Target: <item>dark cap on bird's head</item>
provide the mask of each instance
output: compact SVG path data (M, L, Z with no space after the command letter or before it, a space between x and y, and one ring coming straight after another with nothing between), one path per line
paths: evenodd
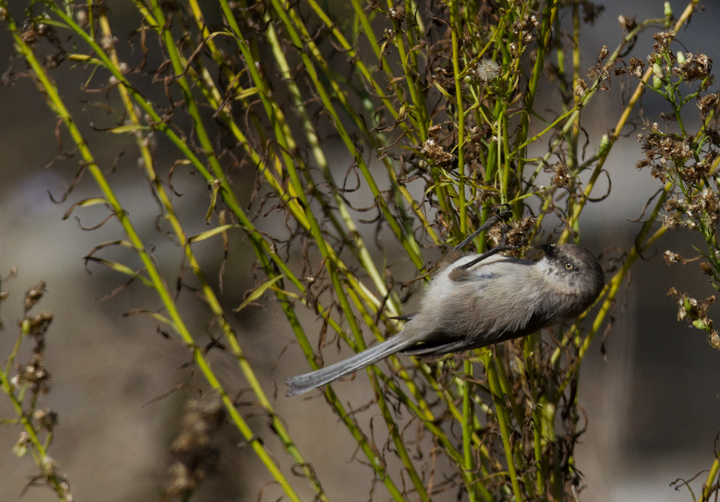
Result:
M604 275L601 265L589 251L575 244L549 245L540 245L546 256L544 258L555 272L556 279L561 279L566 291L571 292L581 297L592 304L600 293L604 285Z

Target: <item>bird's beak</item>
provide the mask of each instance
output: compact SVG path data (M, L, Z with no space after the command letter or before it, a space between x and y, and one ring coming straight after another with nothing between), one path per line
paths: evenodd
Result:
M546 244L542 244L539 246L546 255L550 257L555 256L556 252L556 250L555 246Z

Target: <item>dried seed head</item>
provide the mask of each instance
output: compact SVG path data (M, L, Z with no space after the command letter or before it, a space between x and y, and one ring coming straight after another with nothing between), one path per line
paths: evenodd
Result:
M626 15L620 15L618 18L621 28L629 32L633 30L637 27L637 23L634 17L624 16Z
M713 168L712 167L717 156L717 152L712 151L701 161L679 169L679 173L684 182L688 184L696 184L708 177L711 173Z
M694 327L707 331L711 336L713 321L708 316L707 312L709 308L716 300L716 296L711 296L701 303L694 298L689 297L684 293L679 293L675 288L671 288L668 293L668 296L672 296L676 299L678 307L678 320L686 320Z
M44 359L42 355L35 353L31 359L30 363L26 366L19 369L16 382L18 384L28 384L33 393L40 394L46 394L49 390L48 381L50 378L50 374L44 367Z
M489 239L497 246L504 238L505 243L510 246L525 246L527 243L527 235L534 227L537 220L532 217L526 217L521 220L515 220L506 225L501 226L497 225L490 229L487 234ZM509 254L520 255L521 250Z
M720 94L716 93L717 94L710 94L697 98L697 105L700 111L701 116L704 120L711 111L716 111L720 104Z
M405 17L405 10L403 4L399 4L394 7L389 9L388 15L391 20L398 22L402 22Z
M33 418L38 422L41 427L51 433L55 426L58 422L58 416L56 412L48 409L43 409L41 410L36 410L33 415Z
M480 80L484 82L489 82L495 79L499 76L500 72L500 67L497 62L489 58L484 58L476 64L473 70L474 75Z
M442 130L442 126L439 124L433 124L428 130L428 137L432 139L437 140L439 136L439 134Z
M76 20L78 24L79 25L84 28L87 27L88 23L88 18L87 13L85 9L77 9L75 13Z
M683 257L677 253L673 252L669 250L666 250L663 256L663 257L668 265L684 261Z
M30 442L30 438L28 432L21 432L18 440L13 448L13 452L16 456L21 457L27 454Z
M24 306L25 312L29 311L33 306L37 304L44 294L46 290L46 286L44 282L40 282L34 287L28 290L25 294Z
M598 63L602 62L608 55L609 54L609 50L607 46L603 45L601 49L597 59Z
M223 422L225 417L225 410L221 401L217 398L193 401L186 406L186 414L183 419L181 432L172 445L172 450L175 461L170 470L171 479L164 493L165 500L182 496L186 496L199 485L206 476L215 469L220 453L218 449L212 446L211 435Z
M674 37L673 33L669 31L662 32L656 33L653 37L656 42L653 46L654 51L657 53L663 53L669 46Z
M434 165L441 166L450 163L453 159L453 155L449 153L433 139L428 139L423 144L421 151Z
M713 274L712 265L708 262L704 262L706 261L700 263L700 265L701 269L704 274L712 276Z
M553 166L554 175L551 180L552 185L559 188L564 187L568 184L571 178L568 167L563 163L559 162Z
M691 82L698 80L704 80L710 77L710 75L712 68L712 60L704 54L695 55L691 53L687 53L682 57L682 61L678 57L678 66L673 69L673 75L683 77L686 81ZM680 55L683 53L677 53Z
M632 57L630 60L630 66L629 73L637 78L642 78L644 71L645 63L637 57Z
M714 348L719 349L720 349L720 336L719 336L717 331L712 329L708 337L708 341Z
M574 94L579 97L583 97L585 94L587 87L587 85L583 79L579 78L578 78L576 82L576 85L574 90Z

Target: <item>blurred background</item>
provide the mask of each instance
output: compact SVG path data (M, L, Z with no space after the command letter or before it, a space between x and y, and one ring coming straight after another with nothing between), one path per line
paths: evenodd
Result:
M62 219L73 203L98 194L91 182L80 183L65 203L52 203L49 193L59 200L77 172L77 162L57 159L56 121L31 79L20 76L13 86L0 86L0 276L11 297L1 305L4 329L0 334L0 355L3 360L14 343L24 290L44 280L48 291L37 309L49 310L56 316L48 336L46 364L52 375L50 390L40 405L58 411L59 419L51 454L70 483L76 500L123 501L154 500L169 478L170 445L180 431L184 402L198 394L193 386L176 386L202 380L194 374L187 348L164 339L154 321L126 312L154 304L152 294L136 284L122 290L125 279L99 266L84 267L83 258L96 244L121 238L121 228L113 221L91 232L82 229L102 222L104 212L88 208ZM689 479L712 464L720 422L720 353L709 346L702 333L677 320L677 308L667 292L672 285L701 300L714 292L697 264L667 266L661 255L667 248L691 258L695 237L680 230L668 232L648 259L637 265L614 313L615 322L605 341L607 356L602 357L598 336L585 363L579 393L588 421L577 462L586 486L581 495L583 501L691 501L687 488L670 486L677 478ZM350 445L351 437L319 399L285 399L283 380L308 368L277 305L271 301L244 311L233 319L249 359L253 361L269 394L278 383L277 411L291 420L291 432L321 474L329 494L339 500L368 500L372 471L351 461L352 446L342 462L325 454L332 445ZM643 155L632 130L616 145L606 165L613 185L607 201L584 211L584 244L595 253L610 256L613 248L629 249L639 224L633 223L660 183L634 168ZM182 251L155 229L159 210L139 169L133 142L119 134L111 145L103 134L105 149L94 152L111 176L123 205L163 263L182 264ZM269 477L232 431L225 430L216 440L223 451L218 468L198 495L197 500L254 500L264 488L263 500L274 500ZM55 495L45 488L26 488L38 470L29 458L16 459L12 451L21 429L5 424L0 429L0 500L53 501ZM662 1L608 0L595 26L585 29L583 54L589 66L604 44L612 49L622 37L617 16L662 17ZM235 235L225 274L223 300L227 309L238 306L255 282L252 251L243 239ZM709 1L677 39L690 51L703 53L720 62L720 6ZM614 77L609 91L582 111L592 151L602 135L613 127L622 108L621 95L629 91ZM67 103L72 103L93 147L91 126L108 127L116 118L88 106L74 74L61 66L54 74ZM172 179L188 217L194 215L200 233L210 196L188 167L180 167ZM110 1L116 34L137 21L130 2ZM200 262L216 275L223 256L216 244L197 245ZM660 100L646 93L642 116L652 123L666 109ZM221 374L236 379L233 359L218 352L211 361ZM197 310L196 331L204 330L209 317L202 305L188 297L187 308ZM13 54L10 34L0 30L0 60L7 64ZM233 179L239 195L251 193L253 182L236 172ZM633 55L647 55L653 42L649 33L641 36ZM155 156L172 166L174 151L160 142ZM358 402L369 399L369 387L350 382L342 390L358 389ZM5 397L0 396L0 419L12 415ZM343 172L351 162L340 154L332 162ZM283 225L279 218L269 217L263 225ZM677 15L686 4L671 1ZM22 62L14 62L14 71L26 71ZM305 313L308 333L315 320ZM18 269L17 277L8 278L12 266ZM261 416L254 425L266 427ZM172 279L177 270L165 270Z

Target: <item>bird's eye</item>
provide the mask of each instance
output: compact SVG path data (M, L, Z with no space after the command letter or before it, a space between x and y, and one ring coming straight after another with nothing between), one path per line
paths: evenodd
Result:
M566 262L564 266L565 266L566 270L572 270L574 269L574 265L572 263L568 262Z

